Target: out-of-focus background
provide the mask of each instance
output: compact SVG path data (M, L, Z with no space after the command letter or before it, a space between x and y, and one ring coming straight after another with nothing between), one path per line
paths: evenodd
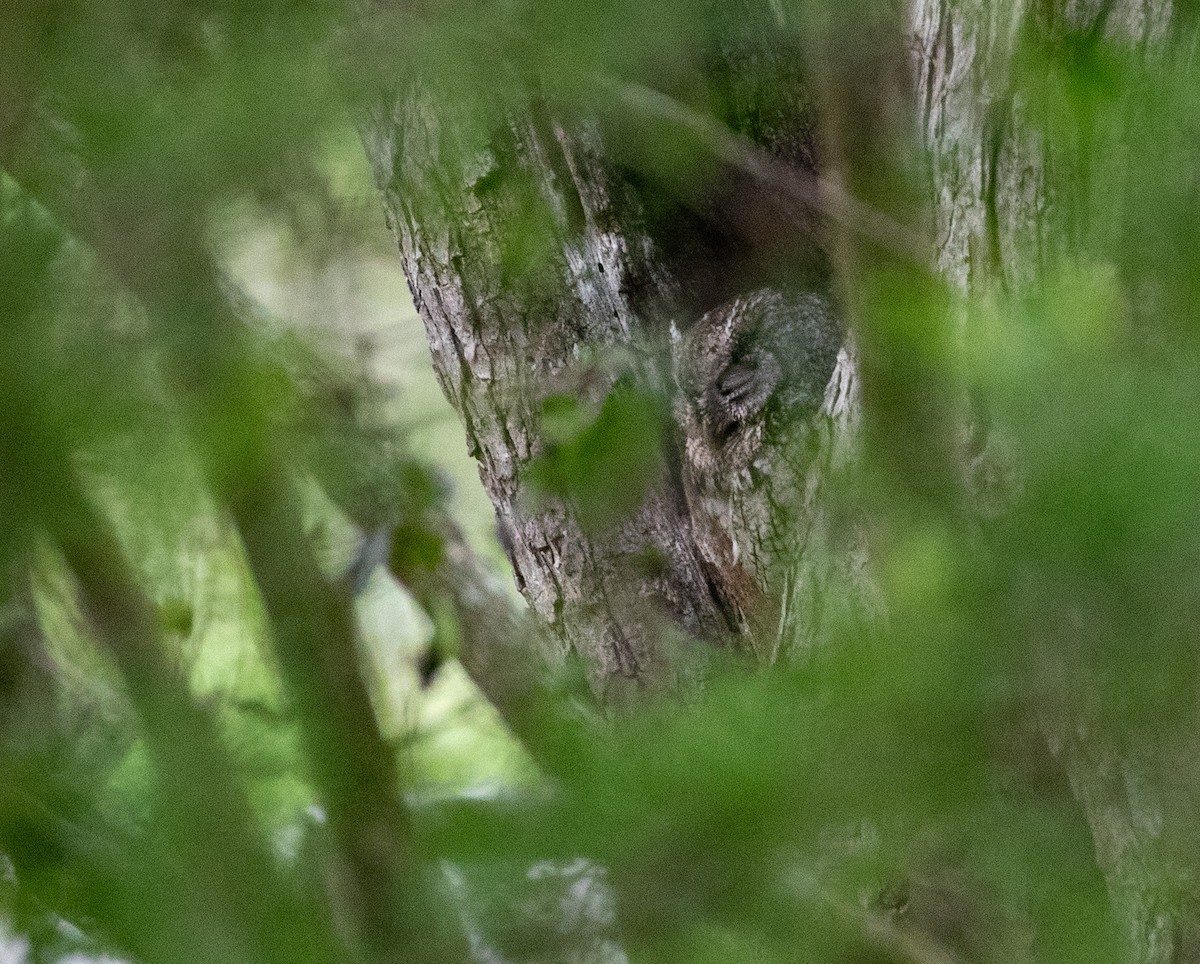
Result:
M271 316L325 354L342 359L356 381L374 386L373 417L405 441L414 455L428 463L446 486L447 502L472 546L496 572L496 584L509 591L515 606L520 601L497 538L493 512L468 452L463 429L436 380L422 326L403 275L395 240L385 226L381 202L356 133L347 129L332 137L321 161L327 180L328 230L314 236L264 217L261 211L234 208L212 233L235 280ZM519 776L528 763L470 679L453 659L425 686L420 685L420 664L433 629L402 588L380 569L357 604L357 614L373 670L379 711L389 738L410 748L416 792L485 792ZM314 526L327 535L332 567L350 565L358 534L340 525L336 510L319 500L312 508ZM213 618L211 659L220 661L229 635L242 631L237 622ZM237 692L239 674L233 673L223 683Z
M347 5L329 0L9 0L0 3L0 962L143 961L147 964L442 964L620 964L1052 962L1058 964L1189 964L1200 956L1200 578L1200 334L1199 21L1184 2L914 2L912 23L892 4L617 0ZM605 245L656 235L662 262L707 298L731 296L717 270L737 261L739 286L827 287L865 360L849 425L848 461L813 487L823 525L782 571L825 618L821 644L767 668L728 647L718 650L664 626L662 651L696 656L695 689L607 707L566 653L551 673L514 585L463 432L435 379L381 204L381 189L420 188L418 236L503 225L483 274L520 307L507 322L535 327L600 277L574 246L587 225L549 189L572 173L530 153L560 122L628 194L611 198ZM601 531L660 480L672 381L625 394L630 359L558 336L553 367L581 369L529 402L548 443L521 468L562 520L574 512ZM814 209L842 252L813 267L813 240L768 204L731 232L746 197L783 192L793 214L813 131L847 137L830 205ZM500 684L519 744L455 659L468 629ZM909 55L924 58L927 96L893 104ZM861 597L811 563L824 552L862 578ZM628 308L658 281L652 271L605 292ZM658 553L628 559L648 581L668 574ZM677 318L643 321L660 353ZM582 384L612 387L604 398L575 399Z

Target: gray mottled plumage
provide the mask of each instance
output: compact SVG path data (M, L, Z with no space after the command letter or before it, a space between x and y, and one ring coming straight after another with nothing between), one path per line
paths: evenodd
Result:
M742 633L764 636L778 616L780 564L794 547L795 512L803 484L808 426L820 407L842 343L842 331L828 297L814 291L792 296L765 289L734 299L709 312L674 341L673 357L678 390L677 419L684 433L683 483L698 543L715 588Z

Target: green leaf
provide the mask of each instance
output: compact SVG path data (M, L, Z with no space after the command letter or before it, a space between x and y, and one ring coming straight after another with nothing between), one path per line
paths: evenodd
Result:
M569 500L586 530L593 531L614 525L632 514L663 475L662 449L666 416L663 400L654 393L618 383L592 420L582 404L562 395L551 396L543 406L543 428L549 443L545 452L530 465L528 477L536 490Z

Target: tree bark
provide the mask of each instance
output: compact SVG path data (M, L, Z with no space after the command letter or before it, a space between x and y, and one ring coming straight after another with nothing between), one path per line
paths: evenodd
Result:
M816 543L817 492L854 420L853 355L829 298L827 260L821 247L807 88L787 49L765 50L770 65L751 80L776 85L788 107L757 125L757 142L719 125L706 129L679 103L632 86L614 88L616 106L581 120L531 91L522 110L507 110L482 127L448 96L416 84L372 122L365 138L441 384L466 428L520 590L556 638L559 652L581 656L594 689L608 704L633 692L687 689L702 671L709 646L748 650L750 633L769 639L757 656L773 660L783 640L816 638L811 612L798 614L798 603L814 606L815 567L781 563L796 541ZM548 404L566 394L603 419L607 402L622 393L661 405L661 421L649 420L651 468L619 465L616 472L645 476L614 512L599 521L570 493L538 491L536 466L560 445L544 417ZM732 420L708 405L736 404L716 391L716 378L740 365L742 395L752 395L765 375L758 363L732 358L731 330L770 323L804 342L797 361L786 373L807 451L784 460L763 456L766 416ZM710 173L701 184L636 183L629 180L629 143L664 137L697 156ZM717 74L731 74L763 50L735 38L720 54ZM799 287L764 276L762 265L772 259L790 261L804 279ZM742 91L731 97L732 111L763 111ZM787 536L779 545L780 511L790 509ZM717 421L733 439L711 440Z
M588 533L567 499L533 495L526 468L548 448L539 409L555 393L570 393L597 407L604 403L619 376L598 365L580 373L580 353L631 349L629 364L639 384L662 380L654 359L633 337L643 323L628 293L654 266L646 264L644 234L617 219L611 184L586 136L574 135L536 109L495 132L492 146L463 143L464 131L447 118L452 108L419 89L407 95L394 117L387 120L389 139L372 151L417 308L425 324L438 379L462 419L521 591L566 651L571 646L584 658L596 690L615 700L630 687L675 687L669 656L659 645L659 613L694 637L716 639L722 634L722 613L703 571L680 494L667 482L653 483L629 516L602 532ZM522 230L520 208L543 200L541 229L554 240L543 264L508 267L507 234ZM522 195L532 187L541 196L533 201Z
M843 303L833 292L830 237L856 231L891 256L908 241L892 224L854 206L826 179L814 132L814 101L788 12L764 3L755 15L779 27L775 39L733 37L708 62L714 86L735 75L745 81L717 120L697 118L682 101L629 85L612 87L605 105L581 117L536 92L481 123L445 92L417 83L374 117L365 139L441 384L465 426L520 590L557 641L557 655L579 654L596 692L611 705L633 693L675 690L695 682L708 646L746 650L763 662L810 653L824 638L831 600L872 606L864 537L853 523L835 522L826 494L831 480L855 461L861 425L860 350L880 351L846 336ZM952 292L1021 291L1070 234L1046 176L1048 147L1008 82L1016 54L1032 30L1063 30L1150 42L1163 35L1170 15L1167 3L1093 0L1048 4L912 0L907 21L915 128L928 158L929 260ZM1093 830L1098 862L1140 962L1200 960L1194 901L1193 823L1146 788L1171 786L1172 800L1198 801L1195 791L1168 777L1196 740L1187 732L1166 749L1147 739L1106 734L1076 696L1090 681L1058 673L1065 658L1050 645L1041 657L1051 694L1042 727ZM535 465L562 444L545 415L553 398L570 394L594 412L630 386L671 401L654 448L659 465L632 502L598 525L569 494L537 491ZM648 130L685 148L710 172L701 187L630 175L629 133ZM944 453L949 468L964 473L976 510L988 500L991 437L980 420L968 426L949 392L940 428L970 438L963 451ZM746 315L760 332L778 324L804 361L738 357L727 338ZM793 410L787 429L802 444L774 455L761 443L780 427L752 397L762 387ZM768 118L753 103L770 84L785 106ZM532 225L541 244L531 251L511 243ZM843 107L850 92L836 70L826 75ZM760 266L774 261L794 267L791 280ZM655 191L666 196L664 220L647 200ZM753 409L749 416L729 414L734 400ZM850 176L853 191L872 191Z
M1057 197L1046 175L1048 165L1075 165L1077 158L1054 157L1038 125L1030 123L1030 108L1009 83L1021 43L1066 35L1151 48L1161 42L1171 24L1171 6L1162 2L1084 2L1049 5L968 3L922 0L912 7L922 131L932 166L939 273L957 289L976 293L997 287L1016 292L1025 291L1056 258L1070 253L1069 199ZM1097 697L1104 685L1087 667L1085 632L1080 626L1027 626L1030 638L1036 640L1042 731L1089 823L1098 860L1134 960L1148 964L1200 961L1200 913L1197 906L1198 840L1195 814L1200 811L1200 792L1191 776L1198 735L1194 721L1165 711L1169 723L1135 732L1109 718ZM976 452L986 449L987 437L975 438ZM971 468L989 472L984 455Z

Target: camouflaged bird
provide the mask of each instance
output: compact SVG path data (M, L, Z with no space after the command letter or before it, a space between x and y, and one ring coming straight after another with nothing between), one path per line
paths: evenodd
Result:
M736 298L708 312L686 332L673 338L673 361L677 386L676 419L683 433L683 485L700 552L719 597L740 635L759 641L775 638L784 592L783 569L796 550L797 519L812 442L811 422L821 408L844 336L828 296L813 291L791 296L764 289Z

